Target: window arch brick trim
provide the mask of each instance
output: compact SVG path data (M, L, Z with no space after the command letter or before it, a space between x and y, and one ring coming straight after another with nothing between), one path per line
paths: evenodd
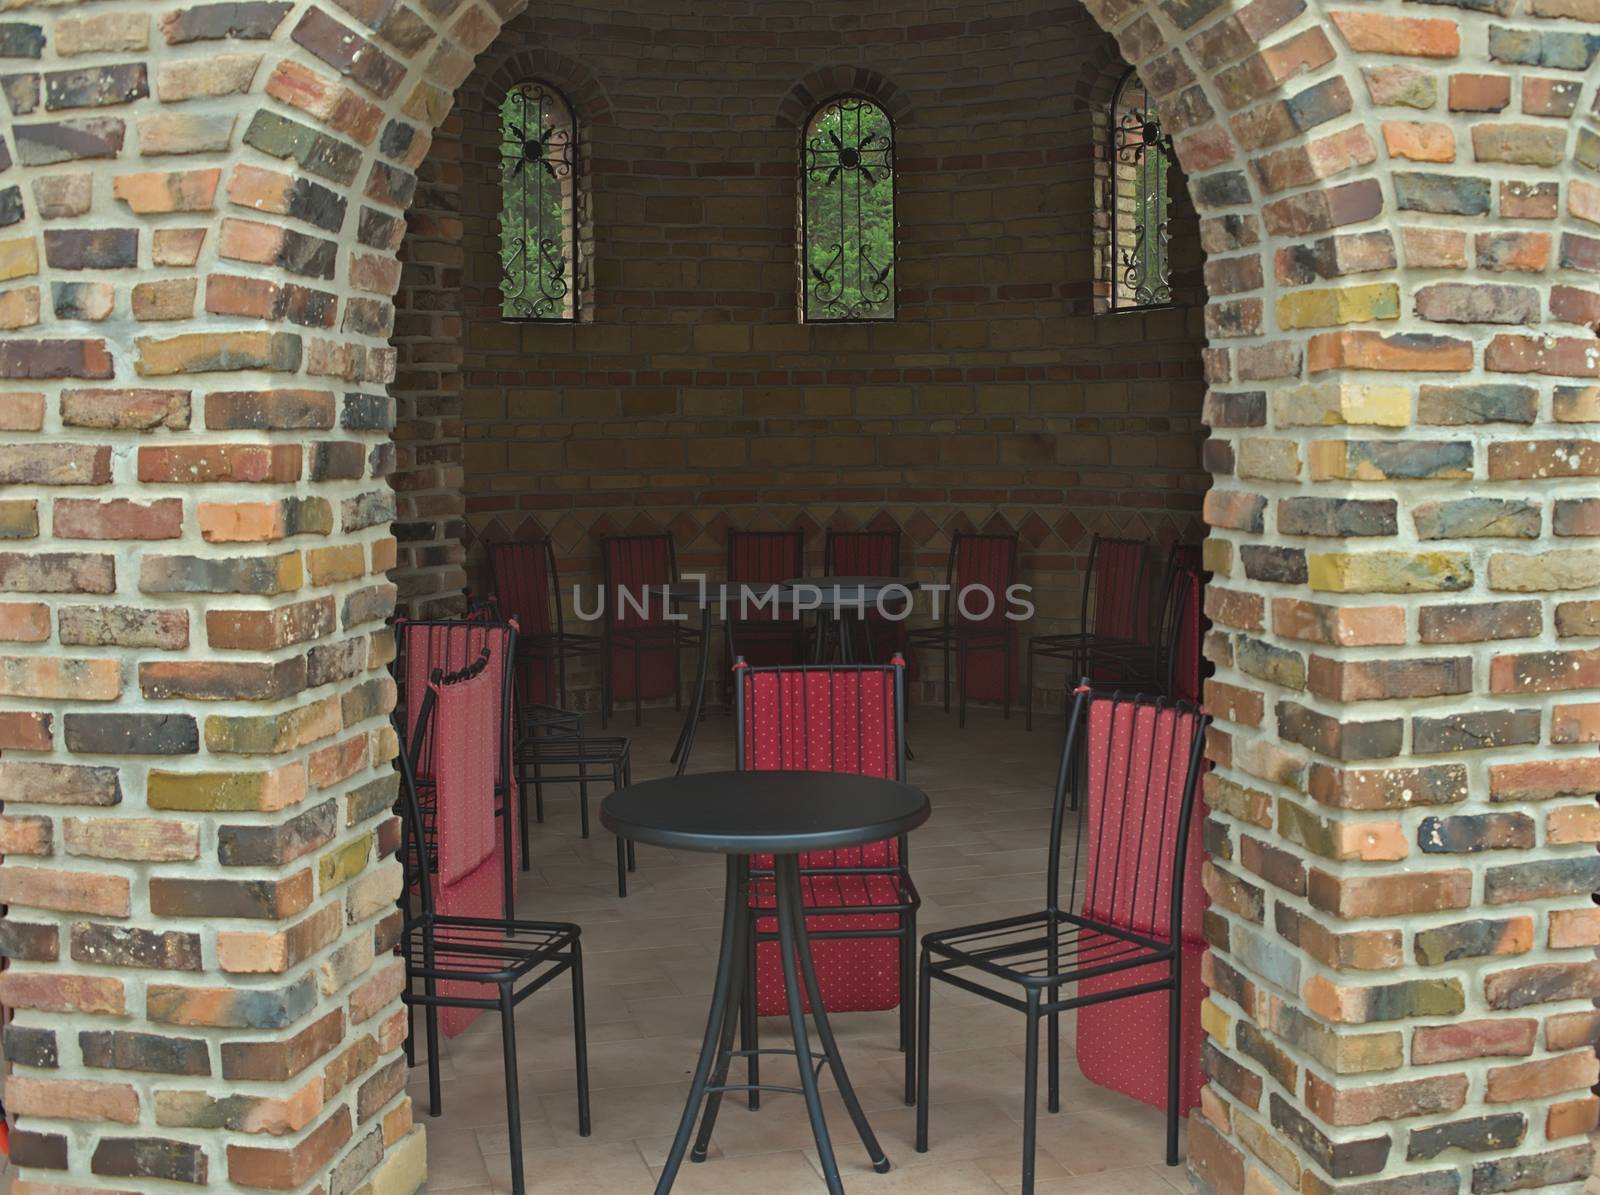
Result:
M501 56L499 60L481 65L476 77L481 81L476 88L463 94L463 104L497 110L512 87L530 80L538 80L557 88L570 106L579 125L608 125L613 123L613 110L608 96L597 75L580 62L548 49L520 49Z
M776 116L776 127L800 131L815 112L826 101L848 94L861 96L874 102L887 114L897 129L903 126L911 119L912 106L905 92L879 71L865 66L831 65L814 69L794 84L780 103Z

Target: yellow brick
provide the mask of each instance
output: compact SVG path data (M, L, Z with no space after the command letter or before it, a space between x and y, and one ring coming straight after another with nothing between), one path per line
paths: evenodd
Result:
M1201 1003L1201 1025L1206 1035L1225 1046L1229 1040L1228 1033L1231 1026L1231 1018L1207 996Z
M1297 442L1293 440L1259 437L1249 437L1238 441L1235 474L1242 479L1292 480L1299 476L1301 465Z
M1313 591L1360 593L1364 592L1399 593L1456 591L1468 588L1472 584L1473 572L1468 554L1456 552L1409 553L1390 551L1364 553L1312 553L1308 559L1309 586Z
M1354 425L1405 427L1411 423L1411 390L1404 386L1326 383L1299 387L1281 393L1274 399L1275 421L1278 427Z
M0 243L0 281L5 281L38 273L39 263L36 242L31 236L11 239Z
M1285 330L1397 319L1399 315L1399 295L1397 283L1381 283L1345 288L1300 291L1279 297L1276 308L1279 327Z

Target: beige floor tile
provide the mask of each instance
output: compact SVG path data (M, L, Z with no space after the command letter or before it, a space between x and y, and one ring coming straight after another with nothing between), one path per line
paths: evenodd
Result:
M550 787L546 823L533 829L533 859L518 901L525 916L576 920L584 929L594 1133L577 1137L569 991L562 980L518 1009L525 1166L531 1195L647 1195L671 1145L705 1024L721 910L723 869L717 857L642 847L626 901L614 895L614 841L597 826L591 840L578 838L574 793ZM824 1111L842 1173L853 1195L992 1195L1019 1190L1021 1141L1022 1017L969 993L940 987L934 1005L933 1148L925 1155L914 1150L915 1111L904 1105L897 1011L840 1015L834 1026L858 1096L894 1169L875 1175L828 1073L822 1076ZM910 773L934 795L935 815L912 839L912 860L924 900L919 927L929 929L1035 910L1044 894L1044 837L1057 741L977 712L964 733L938 715L918 711L912 740L922 753ZM1064 1114L1039 1117L1038 1195L1167 1195L1188 1189L1182 1172L1161 1167L1160 1114L1085 1082L1073 1062L1071 1014L1062 1023ZM486 1016L443 1046L445 1115L426 1118L424 1071L415 1070L410 1088L430 1133L431 1189L458 1195L510 1191L498 1022ZM674 1195L810 1195L823 1189L808 1118L798 1095L768 1094L756 1114L737 1093L725 1100L707 1163L683 1165ZM665 712L651 712L639 733L625 717L617 731L633 736L636 776L661 775L678 722ZM729 766L727 717L713 712L702 728L694 766ZM760 1028L763 1046L787 1045L787 1020L767 1017ZM794 1083L793 1060L775 1056L763 1064L765 1079Z

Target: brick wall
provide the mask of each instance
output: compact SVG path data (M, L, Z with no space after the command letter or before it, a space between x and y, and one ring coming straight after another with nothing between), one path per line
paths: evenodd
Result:
M22 1193L130 1190L167 1180L246 1189L414 1192L423 1181L424 1141L401 1089L388 736L391 472L407 525L434 524L416 593L450 591L458 369L432 316L405 325L408 372L431 337L436 387L408 400L400 455L386 436L397 353L387 345L402 223L431 134L508 14L462 0L332 6L252 0L172 9L126 4L10 9L0 25L10 123L0 130L0 488L0 853L2 1001L20 1010L5 1040ZM1452 1195L1578 1190L1592 1168L1596 1015L1597 589L1593 512L1600 251L1592 0L1499 0L1481 7L1095 0L1091 10L1158 95L1197 207L1206 285L1209 564L1213 711L1204 1108L1189 1123L1191 1172L1216 1195ZM903 25L840 4L833 32L890 63L910 36ZM446 308L452 217L431 206L418 235L439 246ZM1037 31L1003 21L971 27L1021 57ZM700 41L662 39L659 58L706 56ZM579 10L542 9L554 33Z
M1032 0L1008 0L982 21L943 21L937 4L900 2L883 18L898 40L890 73L876 41L833 32L844 5L821 6L745 38L731 33L755 21L761 4L734 6L714 20L672 11L640 18L629 5L584 5L572 21L528 13L513 20L481 62L422 168L424 180L406 257L399 318L424 334L403 348L399 393L438 394L444 354L461 393L469 577L484 585L484 542L543 532L556 540L564 581L598 582L598 537L631 529L672 530L682 568L721 572L726 529L806 528L811 565L821 568L825 527L900 526L906 570L942 580L951 533L962 528L1020 532L1024 581L1037 587L1038 630L1065 630L1078 611L1078 580L1092 532L1198 540L1202 491L1200 252L1196 219L1181 188L1171 231L1177 308L1096 319L1091 308L1105 273L1105 104L1125 65L1086 12ZM899 311L892 323L801 325L796 314L796 159L802 126L817 101L851 88L875 96L896 121ZM498 105L507 87L534 77L559 86L579 110L585 314L577 324L509 322L500 318ZM592 704L599 676L575 669L576 702ZM416 551L434 551L435 526L421 525ZM447 220L454 247L432 237ZM1052 701L1061 677L1040 680ZM920 674L937 691L936 666Z

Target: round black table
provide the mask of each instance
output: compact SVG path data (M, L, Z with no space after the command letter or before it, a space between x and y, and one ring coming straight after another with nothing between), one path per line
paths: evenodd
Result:
M686 1106L655 1191L663 1195L671 1190L704 1103L692 1157L704 1161L724 1091L757 1089L795 1092L795 1088L727 1081L731 1058L767 1053L793 1053L828 1191L840 1195L843 1189L821 1105L816 1075L822 1064L831 1067L841 1097L877 1172L890 1168L853 1091L828 1021L814 969L801 894L798 853L864 844L910 831L929 819L931 804L922 790L894 781L835 772L708 772L648 781L613 792L602 801L600 821L622 839L664 847L720 853L727 857L725 899L715 983L705 1034ZM752 926L749 892L751 854L774 855L776 911L788 1011L793 1037L793 1050L732 1050ZM822 1053L812 1053L805 1024L801 980L811 1008Z
M784 604L798 610L815 609L819 616L813 663L825 663L836 649L839 663L848 664L855 662L850 623L852 619L862 630L869 660L873 653L867 612L874 608L886 614L908 614L918 582L903 578L864 576L822 576L813 578L794 578L781 583Z

